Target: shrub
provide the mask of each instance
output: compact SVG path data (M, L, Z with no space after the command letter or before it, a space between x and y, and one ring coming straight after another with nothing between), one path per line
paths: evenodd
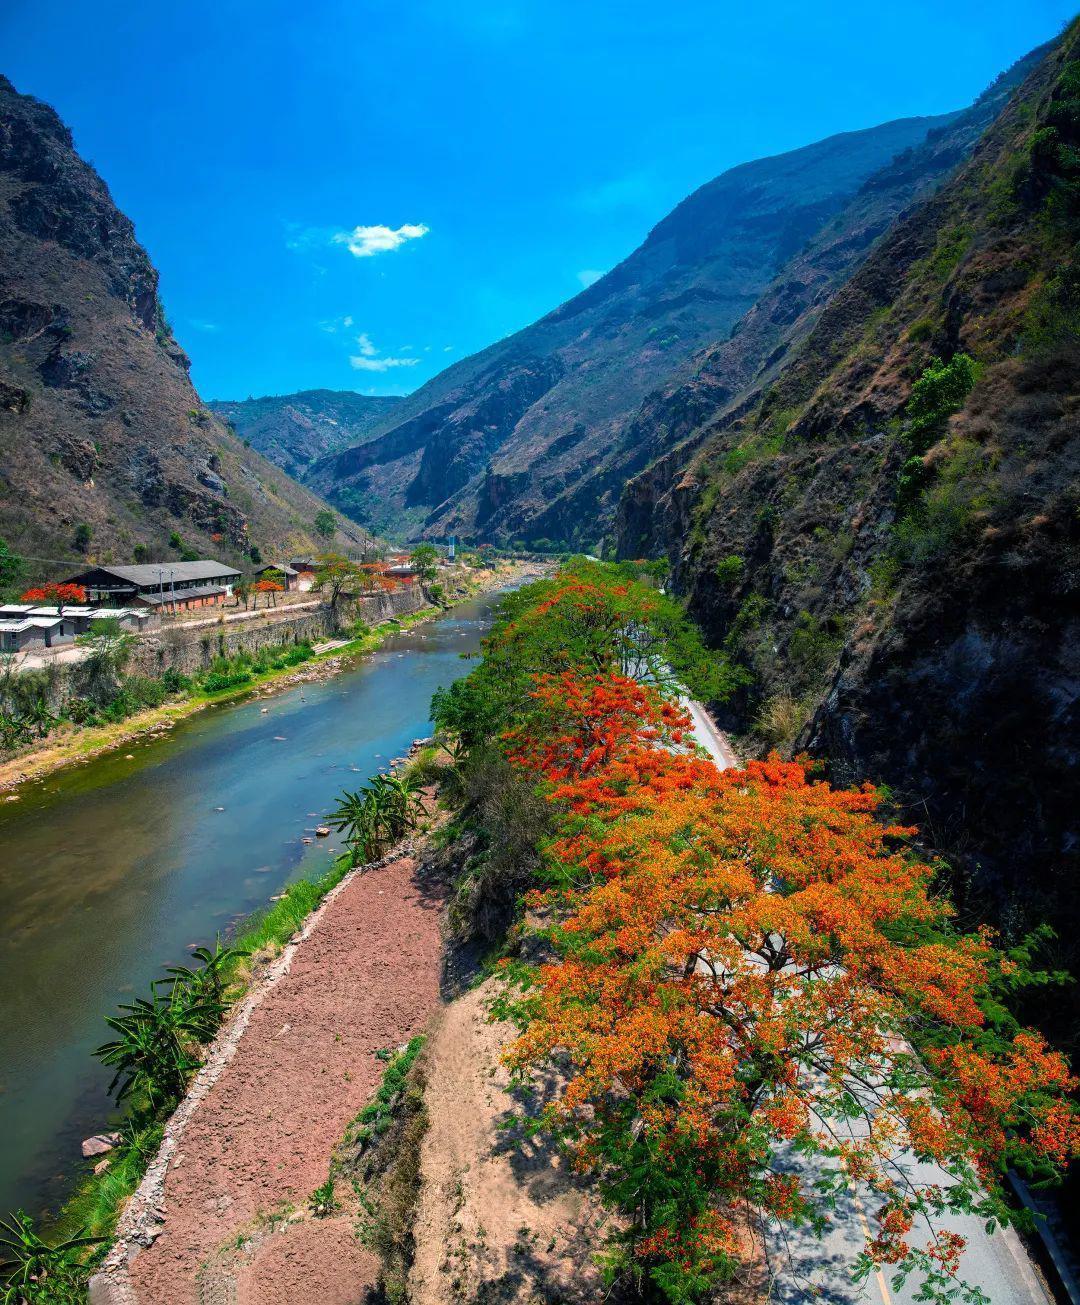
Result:
M715 577L722 587L729 590L734 589L741 579L745 565L743 556L733 554L722 558L715 566Z
M946 364L936 356L915 383L905 411L909 421L907 435L909 443L914 453L924 453L949 416L960 410L978 378L978 364L968 354L958 353Z
M842 635L827 622L823 622L807 610L799 611L790 639L788 651L791 659L796 662L810 675L819 675L826 670L838 652L842 642Z
M758 710L754 720L754 731L768 748L790 749L809 718L810 712L807 702L796 699L786 692L780 692L767 699Z
M161 681L168 695L176 695L189 689L192 682L190 677L175 669L170 667L161 675Z
M252 672L245 667L239 667L230 671L218 671L212 670L204 673L200 681L201 687L204 692L212 694L243 685L250 682L252 678Z

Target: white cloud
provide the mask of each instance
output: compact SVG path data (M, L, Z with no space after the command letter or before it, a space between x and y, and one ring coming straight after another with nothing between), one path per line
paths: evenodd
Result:
M354 325L354 320L351 315L347 315L339 318L324 320L319 323L320 329L329 334L335 334L341 330L348 329Z
M203 332L212 333L220 331L220 326L216 323L204 320L194 319L190 319L190 324L196 329Z
M604 275L603 271L595 269L584 269L577 272L577 278L583 287L587 288L595 283Z
M414 366L420 361L417 357L382 357L350 356L350 363L353 368L358 370L378 372L384 372L393 368Z
M369 257L395 250L408 241L423 238L430 230L425 224L404 224L395 230L385 225L356 226L351 232L345 231L336 232L332 238L334 243L345 245L354 257Z
M443 353L448 353L454 351L455 347L456 346L450 345L443 347Z
M417 357L383 356L381 352L374 344L369 335L365 332L357 337L358 354L350 357L349 361L352 367L357 370L375 372L384 372L396 368L414 366L420 361Z

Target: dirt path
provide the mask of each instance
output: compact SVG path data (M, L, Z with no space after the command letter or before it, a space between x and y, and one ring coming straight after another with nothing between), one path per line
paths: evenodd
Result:
M414 858L403 857L347 881L325 907L286 970L254 1007L231 1059L188 1118L166 1173L160 1216L164 1231L130 1263L130 1291L119 1274L117 1289L96 1299L152 1305L216 1305L220 1302L353 1304L374 1280L375 1262L346 1227L336 1231L333 1254L307 1211L308 1197L327 1178L330 1156L349 1122L371 1096L384 1068L375 1051L399 1045L422 1028L438 1000L441 889L421 883ZM290 1223L288 1206L304 1217Z
M499 1054L514 1034L511 1026L489 1021L487 1007L494 990L490 981L446 1006L429 1044L428 1129L421 1152L422 1189L415 1219L416 1256L408 1283L411 1305L445 1305L449 1301L479 1300L517 1305L556 1302L567 1304L604 1301L606 1293L594 1255L603 1250L614 1222L583 1183L576 1180L552 1143L539 1138L526 1141L510 1124L519 1111Z

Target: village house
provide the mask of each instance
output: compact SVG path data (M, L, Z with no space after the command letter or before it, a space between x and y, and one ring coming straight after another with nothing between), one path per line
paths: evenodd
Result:
M291 563L283 562L271 562L258 567L255 572L256 577L265 578L269 572L280 573L282 578L280 582L286 592L300 591L305 586L301 586L301 573ZM310 589L310 583L305 587Z
M415 582L416 574L414 569L409 561L395 562L391 560L381 568L381 574L390 578L399 584L410 585Z
M146 628L152 618L150 611L98 609L82 606L42 606L21 603L17 604L0 604L0 653L35 651L72 644L79 636L92 632L95 624L106 618L117 620L124 629L137 633Z
M240 571L211 559L188 562L155 563L127 566L97 566L69 578L66 582L83 586L92 602L101 605L119 605L145 607L159 611L176 611L218 605L232 593L233 586L240 578Z
M300 592L308 592L314 587L316 566L315 560L311 558L294 558L289 560L289 565L296 575L296 589Z

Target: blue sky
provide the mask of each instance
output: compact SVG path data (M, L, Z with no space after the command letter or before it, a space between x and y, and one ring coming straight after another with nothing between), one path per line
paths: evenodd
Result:
M20 89L50 101L72 128L78 148L101 172L160 270L166 308L204 398L235 398L321 386L385 394L409 392L450 362L536 319L624 257L682 197L730 165L892 118L946 111L969 103L1008 63L1057 32L1072 13L1060 0L978 0L832 3L587 0L412 0L274 0L96 1L8 0L0 7L0 67Z

